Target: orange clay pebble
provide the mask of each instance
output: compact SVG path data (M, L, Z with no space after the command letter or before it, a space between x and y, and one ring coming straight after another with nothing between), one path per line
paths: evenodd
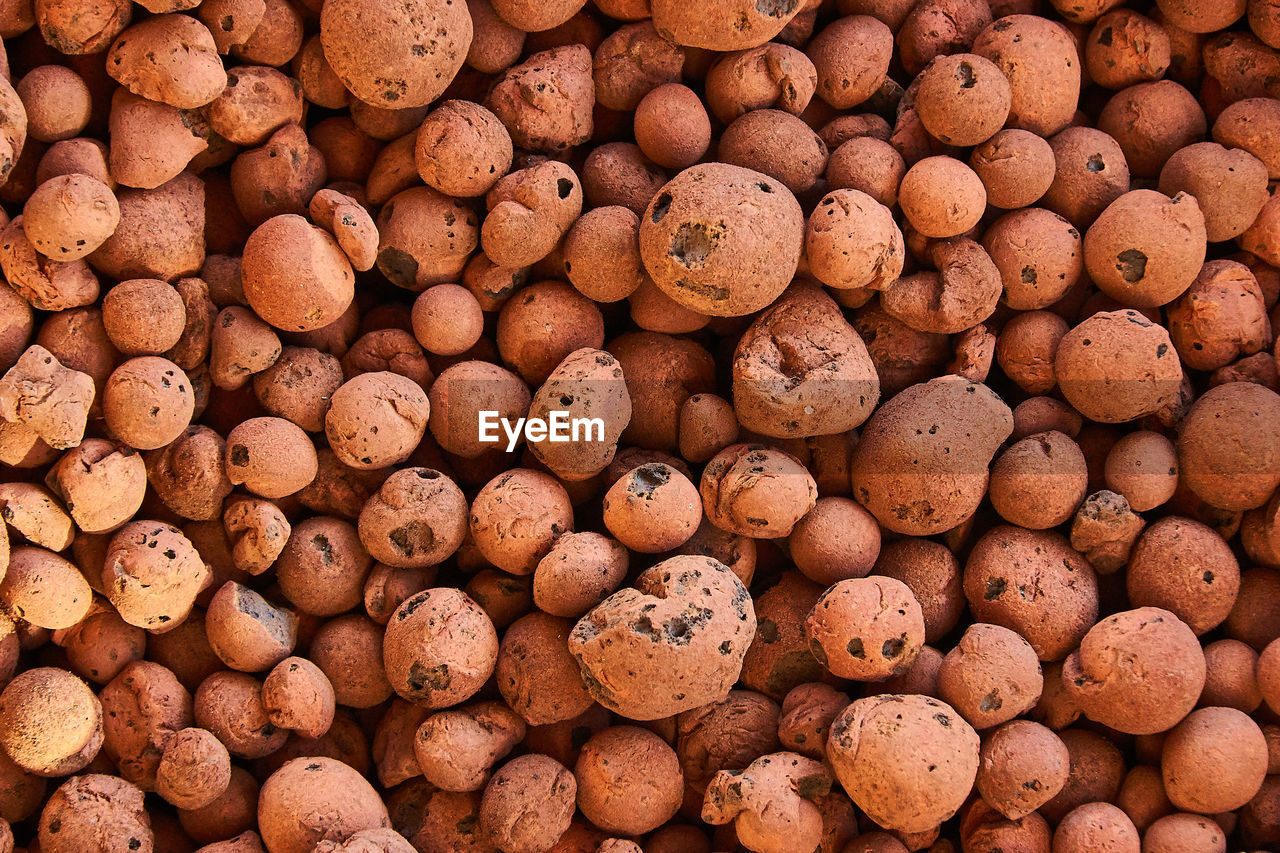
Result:
M120 207L110 187L93 177L81 174L54 176L34 190L23 206L23 228L32 246L41 254L60 263L81 259L93 252L113 234L120 221Z
M188 728L175 733L165 746L157 771L157 792L168 802L177 807L190 810L202 808L211 804L223 795L230 783L231 771L230 757L226 749L211 732L199 728Z
M648 463L628 472L611 487L604 497L603 520L609 531L630 549L644 553L658 553L672 550L682 544L693 534L701 520L701 504L697 489L682 473L662 463Z
M656 719L723 698L739 675L746 650L755 631L755 617L746 588L726 566L715 559L682 554L659 563L638 576L634 587L619 591L588 612L570 633L569 650L579 662L588 692L600 703L633 719Z
M0 379L0 417L9 422L22 424L52 448L59 450L75 447L82 439L89 410L95 395L93 379L88 375L64 365L44 347L33 345L26 350L12 367Z
M660 289L683 306L712 316L742 316L769 305L789 283L800 255L803 220L801 211L790 191L779 182L759 172L727 164L703 164L686 169L659 191L640 219L640 248L645 267ZM734 211L722 224L713 221L725 211Z
M135 520L121 528L111 537L105 552L105 564L101 572L101 585L111 602L127 623L161 634L178 626L191 611L196 597L208 581L210 570L193 544L176 528L161 522Z
M305 737L316 738L322 737L332 725L335 712L335 700L333 687L320 669L309 660L297 657L287 657L279 662L264 679L262 691L262 703L271 722L278 727L294 731Z
M456 284L439 284L425 290L415 300L412 316L413 334L427 352L445 356L459 355L474 346L483 332L484 322L483 313L477 299L465 288Z
M456 589L438 588L420 593L404 601L388 623L384 645L385 668L393 688L404 698L431 708L443 708L460 703L476 693L492 673L497 659L498 639L491 620L467 595Z
M18 674L0 693L0 743L9 758L27 773L51 777L71 775L88 766L97 754L103 742L102 706L98 699L83 681L62 669L38 666Z
M226 475L235 486L242 484L250 491L262 497L274 499L294 494L314 479L318 465L315 449L309 437L296 425L282 418L262 417L247 420L236 426L227 436L224 462Z
M360 374L342 385L332 395L330 407L325 418L325 434L339 461L351 467L366 469L382 468L407 460L425 432L430 409L427 394L417 382L393 372L379 371Z

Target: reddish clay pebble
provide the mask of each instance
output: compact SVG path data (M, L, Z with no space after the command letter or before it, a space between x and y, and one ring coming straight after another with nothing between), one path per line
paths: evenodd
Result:
M739 676L745 653L755 631L755 615L744 585L721 563L708 557L677 556L657 564L639 576L634 587L619 591L588 612L575 626L569 638L569 649L579 663L588 692L602 704L633 719L657 719L722 698Z
M1079 649L1066 659L1062 678L1068 692L1091 719L1130 734L1152 734L1168 730L1193 709L1205 682L1204 655L1190 628L1170 612L1153 606L1120 612L1097 623L1082 640Z
M498 654L498 641L491 620L472 600L458 589L437 588L419 593L403 602L388 623L383 652L387 675L396 691L405 698L432 708L442 708L464 701L480 689L493 671Z
M835 775L856 805L882 826L902 832L928 831L955 814L971 789L979 766L979 738L970 726L945 703L920 695L884 695L858 700L845 709L832 725L828 753Z

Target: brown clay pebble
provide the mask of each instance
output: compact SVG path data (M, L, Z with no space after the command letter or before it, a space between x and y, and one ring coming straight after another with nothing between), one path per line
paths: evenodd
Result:
M684 787L684 779L674 750L659 737L648 730L632 726L614 726L594 735L584 745L573 771L578 784L577 800L579 808L592 823L607 831L625 835L637 835L655 829L671 819L679 808Z
M106 853L152 853L156 848L151 821L144 807L144 793L132 784L115 776L92 773L73 777L61 785L52 795L40 815L39 832L40 849L54 853L70 853L82 850L97 850Z
M486 787L478 810L479 828L483 838L503 853L542 853L552 848L569 827L574 812L577 787L574 775L565 767L548 756L534 753L518 757L507 763L495 774Z

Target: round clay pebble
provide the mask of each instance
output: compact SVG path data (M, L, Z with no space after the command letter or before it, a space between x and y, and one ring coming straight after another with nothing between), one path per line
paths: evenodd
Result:
M415 147L415 162L419 175L426 184L447 195L457 197L480 196L487 192L511 167L513 149L510 135L498 117L480 105L470 101L450 100L442 103L427 115L417 132Z
M483 313L477 299L464 287L454 284L440 284L423 291L415 300L412 315L413 334L427 352L444 356L461 355L475 345L483 333L484 321Z
M166 745L157 770L156 788L161 797L175 807L188 810L202 808L211 804L224 794L230 784L231 772L230 756L220 741L205 729L187 728L175 733Z
M1280 706L1280 643L1272 641L1260 653L1256 666L1256 675L1258 687L1268 707L1273 711Z
M975 619L1009 628L1024 637L1036 650L1042 662L1060 660L1078 646L1097 619L1099 603L1097 575L1085 557L1072 548L1066 538L1053 531L1032 531L1012 526L999 526L983 534L972 549L965 566L963 579L964 593Z
M1227 853L1227 839L1222 827L1210 817L1184 813L1175 813L1159 818L1148 826L1143 834L1143 846L1146 853Z
M806 231L806 253L812 275L822 283L837 289L868 288L879 290L889 286L901 274L906 256L903 236L889 209L871 196L856 189L837 189L823 197L809 219Z
M193 17L175 14L161 14L143 20L127 28L110 47L106 62L108 74L135 95L183 110L197 109L213 101L226 88L227 76L218 55L212 35L204 25Z
M376 706L390 699L394 692L385 672L383 660L385 628L361 614L352 613L334 618L324 623L311 639L309 657L329 681L334 693L336 703L353 708L368 708ZM270 716L264 705L263 716L270 721Z
M86 439L79 446L64 453L46 477L46 483L62 500L79 529L86 533L107 533L127 522L142 504L147 484L147 474L142 456L126 445L101 439Z
M1244 510L1263 505L1280 483L1280 412L1280 394L1250 382L1233 382L1210 389L1197 399L1181 424L1177 443L1180 482L1211 506L1229 510Z
M17 674L0 693L0 744L9 758L27 773L49 777L63 776L78 772L92 762L103 742L102 705L85 682L65 670L52 667L36 667Z
M908 535L927 535L951 529L973 515L986 491L990 461L1013 427L1012 413L1002 400L986 386L950 375L911 386L881 405L864 426L851 460L852 495L888 529Z
M974 146L986 141L1004 126L1010 107L1010 86L1000 69L994 63L980 56L960 53L935 58L919 75L914 105L921 122L929 133L944 143L960 147Z
M638 241L639 217L628 208L618 205L593 208L579 218L570 230L562 247L565 275L580 293L598 302L614 302L632 295L644 284Z
M535 611L516 620L506 628L499 650L495 671L499 689L508 706L530 725L549 725L579 716L592 705L593 700L582 685L577 662L569 653L567 645L573 623Z
M107 379L103 392L103 411L107 426L114 436L135 449L151 450L163 447L178 438L191 422L194 414L195 400L194 388L184 371L168 359L156 356L143 356L128 360L115 369Z
M1235 603L1240 586L1240 569L1229 544L1210 527L1192 519L1169 515L1155 522L1143 531L1132 551L1126 575L1126 584L1129 600L1135 606L1161 607L1174 613L1200 636L1224 622Z
M796 524L787 540L791 558L804 575L818 583L829 584L846 579L865 577L873 568L880 553L881 536L875 518L859 504L847 497L820 497L813 508Z
M463 702L479 690L493 672L498 653L498 640L492 621L476 603L459 589L435 588L414 595L401 604L387 625L383 653L387 676L396 692L405 699L430 708L443 708Z
M309 436L298 426L283 418L261 417L244 420L226 435L225 468L227 476L234 485L243 485L251 492L265 498L275 499L294 494L306 486L315 478L318 466L315 448Z
M1140 853L1140 836L1134 824L1122 810L1110 803L1092 802L1081 806L1065 816L1055 830L1053 838L1053 850L1058 853Z
M1046 529L1058 526L1072 517L1088 492L1088 471L1084 454L1072 439L1057 430L1033 434L1011 445L996 461L991 470L989 497L995 510L1008 522L1032 529Z
M472 22L466 4L444 0L420 0L397 7L370 7L362 0L346 0L324 5L320 20L320 33L326 61L348 90L363 102L386 109L403 109L425 106L440 96L460 69L470 48L473 32Z
M120 528L107 543L101 585L112 604L127 623L152 631L161 633L176 627L187 617L210 575L209 568L191 541L176 527L157 521L135 520Z
M326 676L312 661L298 657L288 657L278 663L264 680L262 690L262 704L273 725L296 732L306 738L320 738L328 731L334 719L335 707L334 689Z
M679 83L665 83L648 91L635 108L633 130L637 144L645 156L660 166L670 169L683 169L693 165L706 153L711 141L711 126L706 107L693 90Z
M966 721L945 703L922 695L878 695L853 702L832 723L827 756L838 780L858 808L886 829L909 833L929 831L956 813L971 791L979 764L979 737Z
M1004 287L1001 301L1011 308L1023 311L1052 307L1076 284L1083 270L1082 240L1078 231L1063 217L1042 208L1028 208L1007 214L994 222L983 234L982 244L999 270Z
M717 146L717 157L724 163L755 169L778 180L793 193L803 193L812 188L825 169L828 152L820 137L801 119L785 111L764 109L750 111L735 119L724 131Z
M1171 339L1183 362L1192 369L1206 371L1224 367L1237 359L1266 349L1271 336L1271 327L1266 313L1264 296L1252 272L1242 264L1232 261L1208 261L1187 290L1168 310L1168 324Z
M634 586L618 591L589 612L576 624L569 638L569 650L578 661L589 693L604 706L634 720L660 719L723 698L740 676L743 658L755 632L755 611L745 587L725 565L712 558L682 555L661 562L637 576Z
M359 515L358 528L360 541L371 556L380 563L399 568L425 568L442 562L458 550L467 533L467 502L460 489L451 479L430 468L401 469L388 477L366 502Z
M893 34L891 28L872 15L860 14L838 18L816 35L806 47L806 53L812 61L817 75L816 94L834 109L843 110L858 106L873 96L884 84L893 55Z
M48 853L74 853L91 850L107 853L152 853L156 848L150 817L144 806L144 794L137 786L115 776L95 773L72 777L61 785L52 795L41 812L38 832L39 849Z
M627 573L629 558L627 549L621 543L595 532L563 534L538 564L534 573L532 590L535 603L540 610L556 616L577 618L619 587Z
M1128 734L1153 734L1171 729L1194 708L1205 683L1204 655L1192 630L1172 613L1152 606L1120 612L1097 623L1082 640L1079 649L1066 659L1062 676L1067 692L1089 718Z
M1212 141L1189 145L1173 153L1161 169L1158 190L1169 196L1184 192L1195 197L1203 212L1207 239L1212 243L1232 239L1244 233L1254 221L1268 200L1266 164L1243 148L1226 148Z
M534 753L521 756L510 761L497 771L486 786L478 812L480 833L487 841L503 853L542 853L552 848L569 827L575 808L577 786L573 773L549 756Z
M1066 746L1054 732L1041 724L1026 720L1013 720L991 731L984 737L980 751L980 762L975 785L985 801L1010 820L1018 820L1034 811L1057 795L1068 782L1071 757Z
M695 10L675 0L658 0L652 4L653 22L662 37L678 45L717 51L741 50L762 45L774 38L801 9L803 4L796 0L783 0L777 4L760 5L738 0L717 0L713 5Z
M69 139L78 135L89 122L93 105L92 96L84 79L71 68L50 64L33 68L15 84L14 89L21 99L27 115L27 133L31 138L48 143Z
M323 516L315 516L301 521L293 527L274 564L280 590L288 601L305 613L320 616L335 616L356 606L362 599L365 581L373 562L359 539L356 527L344 520Z
M613 726L594 735L584 745L573 771L578 784L577 799L578 807L593 824L607 831L623 835L637 835L654 830L672 818L680 806L684 790L684 778L675 751L662 739L648 730L632 726Z
M361 830L390 827L387 808L374 788L355 770L339 761L326 757L304 757L290 760L272 774L262 785L257 809L258 825L265 846L273 853L311 853L318 842L339 838L344 839Z
M1115 94L1098 115L1097 127L1114 137L1123 150L1130 169L1135 176L1157 176L1174 151L1204 139L1206 119L1202 108L1194 95L1172 80L1157 80L1133 85Z
M571 531L573 526L573 508L564 487L550 475L527 469L513 469L495 478L483 487L472 502L470 513L470 534L481 554L499 569L515 574L530 575L561 534Z
M701 520L701 503L697 488L680 472L662 463L648 463L628 472L612 486L604 496L603 519L611 534L633 551L644 553L658 553L673 550L692 536Z
M1166 329L1132 309L1097 313L1069 331L1059 342L1054 361L1054 371L1063 397L1089 420L1105 423L1122 423L1155 413L1174 399L1182 379L1182 368Z
M24 204L22 213L23 227L28 239L37 252L57 262L68 262L82 258L94 251L113 234L120 221L119 205L110 187L88 175L73 174L53 177L36 188Z
M1233 811L1243 806L1257 794L1267 774L1267 741L1257 723L1245 713L1234 708L1210 707L1193 711L1165 737L1161 758L1161 769L1165 790L1172 804L1182 811L1209 814Z
M972 52L993 62L1008 80L1010 91L1009 127L1028 130L1045 138L1057 133L1071 123L1078 99L1081 73L1079 55L1071 32L1059 22L1029 14L1009 14L987 25L973 41Z
M1110 89L1122 89L1127 86L1161 78L1171 62L1171 41L1169 35L1160 24L1145 16L1127 9L1118 9L1106 13L1095 21L1085 46L1084 59L1086 70L1094 81Z
M875 574L899 580L910 588L921 608L925 624L925 641L934 644L953 629L966 609L959 565L955 555L942 544L924 538L906 537L885 544L874 566ZM801 526L807 526L807 517ZM793 560L795 548L792 544Z
M1214 706L1235 708L1247 713L1253 713L1262 704L1263 698L1259 688L1258 665L1259 653L1247 644L1235 639L1222 639L1204 645L1207 675L1205 688L1198 703L1201 707Z
M262 320L275 327L287 331L310 331L322 328L338 320L350 305L354 294L354 274L350 263L332 235L295 214L284 214L268 219L256 227L244 243L241 270L244 295L249 305Z
M961 235L977 225L986 207L986 193L982 182L975 172L961 161L945 156L923 158L908 169L899 188L898 201L905 217L915 231L926 237L943 238Z
M640 249L645 269L664 293L686 308L714 316L743 316L769 305L790 283L800 256L803 233L803 214L793 195L778 181L759 172L729 164L713 163L691 166L665 185L647 206L640 223Z
M1017 633L1001 626L976 623L967 628L955 647L944 658L938 673L938 696L963 715L970 724L980 730L1004 723L1029 711L1039 699L1043 685L1043 676L1035 650Z
M900 581L885 577L873 576L839 581L825 591L814 606L804 626L810 649L817 660L838 677L866 681L880 681L903 672L913 661L924 642L924 622L921 608L910 589Z
M89 614L94 596L89 584L74 564L53 552L42 547L24 546L12 548L7 555L7 570L0 574L0 604L11 618L20 619L36 627L54 630L71 628ZM5 506L3 512L12 516L13 507Z
M789 535L795 524L816 504L817 492L816 484L809 472L790 454L763 445L738 444L725 448L705 466L699 488L706 517L717 527L728 532L755 538L775 538Z
M1135 511L1144 512L1161 506L1173 497L1178 483L1177 453L1174 444L1160 433L1144 430L1139 430L1121 437L1106 455L1104 474L1108 488L1124 496Z
M384 468L407 460L425 434L430 409L427 394L417 382L389 370L359 374L334 391L325 422L325 431L330 447L342 463L350 467L364 469Z
M603 345L603 320L596 305L572 287L562 282L538 282L523 291L522 298L509 300L500 312L495 338L500 354L529 383L543 383L565 358L577 350L585 348L597 349Z
M968 163L985 186L988 203L995 207L1011 210L1031 205L1043 197L1053 183L1055 172L1055 163L1053 150L1048 142L1031 132L1015 128L1009 128L997 132L988 140L974 148Z
M129 356L164 354L178 343L185 329L186 311L181 297L174 287L165 282L152 279L136 279L119 283L105 294L102 305L102 322L108 336L118 351Z
M473 705L432 714L425 719L414 735L413 748L414 756L428 782L448 791L475 791L483 788L489 777L492 765L507 755L527 733L527 727L521 718L501 702L484 702Z
M1204 262L1206 243L1204 217L1195 198L1181 192L1172 198L1155 191L1139 189L1124 194L1110 203L1087 230L1084 239L1084 258L1087 271L1099 289L1122 304L1137 307L1155 307L1173 301L1190 287Z

